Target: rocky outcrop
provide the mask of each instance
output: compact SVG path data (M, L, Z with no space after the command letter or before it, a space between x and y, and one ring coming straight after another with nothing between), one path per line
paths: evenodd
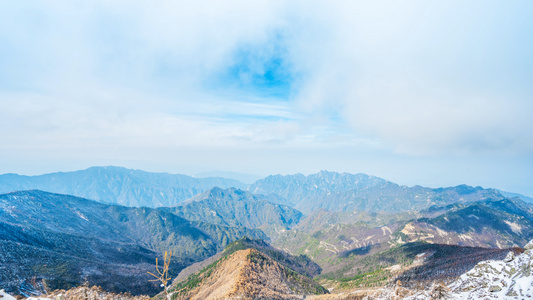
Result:
M434 299L528 299L533 297L533 240L524 246L525 251L517 256L512 251L502 260L490 260L479 262L474 268L462 275L456 280L447 286L440 283L435 283L430 287L424 290L420 290L406 289L399 285L386 289L368 294L364 299L386 299L390 300L401 299L411 300Z
M517 297L520 299L533 297L533 278L532 273L533 243L531 242L526 245L525 252L515 257L511 253L502 261L491 260L478 263L473 269L463 275L456 281L449 286L451 294L456 298L471 299L497 299L513 297Z

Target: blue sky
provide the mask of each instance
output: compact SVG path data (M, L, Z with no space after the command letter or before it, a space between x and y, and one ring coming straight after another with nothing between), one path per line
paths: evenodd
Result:
M373 174L405 185L449 186L463 183L497 188L533 196L533 54L533 3L529 1L410 1L404 4L396 1L99 1L84 2L58 1L1 1L0 12L0 173L36 174L80 169L95 165L116 165L147 170L189 174L219 170L265 175L272 174L312 173L322 170Z

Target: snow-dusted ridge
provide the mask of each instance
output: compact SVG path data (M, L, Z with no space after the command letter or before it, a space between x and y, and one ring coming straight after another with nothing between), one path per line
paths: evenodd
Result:
M429 289L421 291L414 291L397 286L384 292L368 296L367 299L406 299L411 300L434 299L462 299L466 300L483 299L533 299L533 239L529 243L524 246L525 251L521 254L517 255L510 251L504 260L490 260L479 262L474 268L460 276L458 279L446 286L442 284L435 283Z
M514 253L510 252L504 260L491 260L480 262L471 270L463 275L449 286L452 297L458 299L521 299L533 297L533 278L532 274L533 240L525 246L525 252L515 257Z

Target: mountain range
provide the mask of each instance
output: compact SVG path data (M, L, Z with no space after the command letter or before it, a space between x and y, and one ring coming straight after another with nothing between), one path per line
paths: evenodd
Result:
M247 189L253 193L266 195L275 194L290 200L295 208L307 213L322 208L332 211L346 211L391 212L420 210L435 205L444 205L459 202L470 202L484 200L498 200L506 198L496 190L463 185L446 188L429 188L418 186L411 187L401 186L377 177L361 174L339 173L323 171L307 176L300 174L283 176L279 175L269 176L255 182Z
M246 189L246 185L236 180L216 177L212 178L196 178L180 174L156 173L134 170L118 167L109 166L107 167L93 167L83 170L72 172L62 172L33 176L26 176L14 174L8 174L0 175L0 194L16 191L37 189L54 193L67 194L110 204L117 204L134 207L150 207L173 206L184 200L188 199L213 187L227 188L232 187Z
M519 197L526 201L532 200L522 195L463 185L445 188L429 188L418 186L409 187L396 184L378 177L361 174L338 173L324 171L306 176L299 174L283 176L279 175L272 175L248 185L236 180L217 177L197 178L179 174L155 173L110 166L108 167L95 167L73 172L62 172L33 176L10 174L0 175L0 194L23 190L36 189L49 192L76 196L109 204L117 204L134 207L167 207L176 206L181 202L216 187L223 189L230 188L245 190L257 195L262 194L268 201L290 206L306 214L321 208L333 211L348 211L355 210L373 212L392 212L424 209L433 205L442 205L459 202L467 202L483 200L497 200L507 198L502 193Z
M69 288L86 282L102 286L106 291L153 295L161 288L149 282L148 271L153 272L155 259L165 251L172 250L171 276L182 281L180 297L205 297L204 290L219 291L212 285L231 281L228 274L240 278L227 288L235 291L232 297L247 297L261 286L273 294L299 298L322 289L304 278L312 278L324 286L340 293L390 284L397 280L410 284L429 285L429 280L442 280L432 274L443 274L449 282L483 259L501 259L511 248L518 255L521 247L533 238L533 204L522 201L525 196L465 185L443 188L412 187L402 186L374 176L323 171L316 174L274 175L256 181L250 185L222 178L194 178L189 176L147 172L114 167L94 167L82 171L31 176L7 174L0 177L0 218L0 286L12 293L29 295L56 288ZM266 264L265 270L282 289L269 285L269 277L258 271ZM230 271L238 266L248 277ZM246 285L247 280L255 280L258 285ZM237 251L252 250L232 257ZM261 264L249 257L259 257ZM453 253L464 253L459 257L453 257Z

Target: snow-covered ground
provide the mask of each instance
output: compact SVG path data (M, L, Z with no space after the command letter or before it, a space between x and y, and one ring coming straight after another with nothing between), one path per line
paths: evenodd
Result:
M15 300L17 299L8 294L3 290L0 290L0 298L3 300Z
M463 275L449 286L450 291L452 296L458 299L518 299L533 298L533 278L532 273L533 243L531 242L525 246L526 251L515 257L511 251L505 259L500 261L494 260L484 261L479 263L471 270Z
M525 252L516 256L511 251L504 260L491 260L479 262L473 269L460 276L458 279L447 286L440 284L436 284L424 291L414 291L397 286L384 292L379 292L368 297L370 299L400 299L413 300L436 299L461 299L465 300L484 299L533 299L533 240L524 246Z

